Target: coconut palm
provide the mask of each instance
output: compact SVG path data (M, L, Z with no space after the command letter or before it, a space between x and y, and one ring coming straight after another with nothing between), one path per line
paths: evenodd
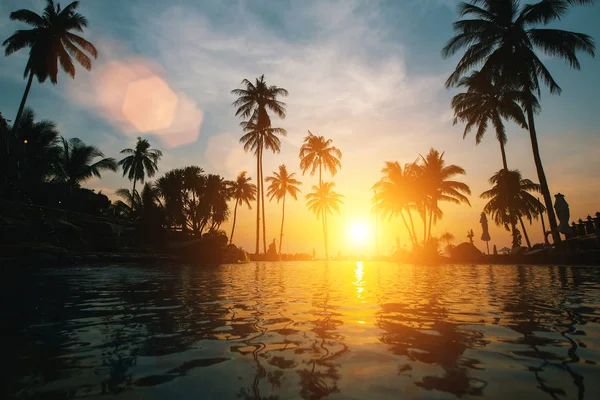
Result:
M121 151L120 154L129 154L117 164L123 168L123 176L128 175L128 179L133 182L132 192L135 192L136 183L137 181L144 182L145 177L153 177L158 170L157 164L162 156L162 151L150 148L150 144L148 140L138 137L135 149L128 148ZM131 206L135 208L135 203Z
M318 220L322 215L324 220L326 215L331 214L335 211L335 212L339 213L339 206L344 202L340 199L344 197L333 190L335 184L332 182L322 182L320 186L313 186L312 191L306 195L308 209L316 214ZM324 236L325 252L326 260L328 260L328 237L327 224L325 221L323 225Z
M23 113L18 125L13 132L18 132L18 140L22 145L23 150L19 157L23 160L23 174L24 178L31 183L38 183L52 177L55 172L56 166L59 158L60 150L59 144L60 140L60 136L56 128L56 124L50 120L35 121L35 113L30 108L26 108Z
M264 216L264 194L262 168L262 156L264 147L269 146L268 141L272 140L274 145L278 140L275 134L285 134L284 130L271 127L271 120L268 114L269 109L282 119L286 116L285 104L278 99L288 95L287 90L271 85L267 85L263 74L253 83L245 78L241 83L244 89L235 89L230 92L239 98L232 105L236 107L236 115L246 119L242 124L245 134L240 140L246 151L252 149L257 159L257 188L258 192L257 203L256 254L259 253L259 239L261 205L262 203L263 225L263 249L266 254L266 232ZM272 139L274 136L277 141Z
M167 226L171 228L180 228L184 231L187 231L187 226L184 211L184 199L183 195L184 191L184 169L174 169L166 173L155 182L158 189L159 194L163 201Z
M237 176L236 180L229 183L229 189L231 197L235 202L233 224L229 243L232 243L234 233L236 224L237 211L238 205L241 206L245 203L250 210L251 206L250 202L256 200L257 189L255 184L250 183L251 178L246 176L247 172L243 171Z
M229 209L227 203L230 199L230 183L219 175L209 174L206 178L205 183L204 192L200 201L200 213L202 216L199 233L201 234L207 226L209 231L214 231L219 229L222 224L229 218Z
M541 186L528 179L523 179L519 170L506 170L502 169L491 177L488 181L494 186L489 190L482 193L480 197L489 200L484 209L485 212L491 215L497 225L502 225L508 230L512 230L513 240L513 247L518 247L518 231L516 228L517 221L519 221L529 247L531 246L523 221L523 217L527 218L530 222L539 215L544 212L545 206L535 197L531 193L539 192Z
M314 175L318 169L319 172L319 186L322 182L322 172L323 168L334 176L341 167L342 152L336 147L332 145L333 141L322 136L317 136L308 131L308 135L304 139L303 145L301 146L299 154L300 162L300 166L303 175L310 170L310 176Z
M273 176L266 177L266 182L270 183L267 193L271 202L275 197L278 203L282 199L282 218L279 243L279 255L281 258L281 253L283 230L285 215L285 200L288 193L294 200L297 200L297 195L300 190L297 186L301 186L301 182L294 178L295 173L289 174L285 165L279 165L279 172L273 172Z
M585 34L555 29L539 28L561 19L572 6L580 4L593 4L595 0L542 0L535 3L523 5L521 1L474 0L469 3L459 3L459 15L466 18L454 23L455 36L451 38L442 51L444 57L451 56L461 49L467 49L446 83L448 87L455 85L474 67L483 64L482 71L502 77L504 84L516 85L531 98L540 94L540 80L548 87L551 93L560 94L561 89L538 55L537 50L549 56L559 57L569 63L572 68L580 70L580 63L577 57L577 52L582 51L594 56L595 46L592 38ZM523 105L525 109L534 159L549 219L551 229L555 244L561 241L552 205L552 201L539 150L534 118L536 112L535 101L525 101Z
M410 172L411 166L407 165L403 168L399 162L391 162L387 161L382 171L383 177L373 186L374 194L372 201L379 214L386 216L390 219L395 216L400 215L413 245L417 245L417 240L412 219L411 208L415 207L417 194L416 192L417 186ZM411 225L409 228L404 212L408 214Z
M443 217L443 213L439 206L439 202L450 202L456 204L467 203L470 207L470 202L464 194L471 195L470 188L465 183L454 181L449 179L456 175L466 175L465 170L457 165L446 165L444 158L444 152L440 153L436 150L432 148L425 157L421 155L421 159L424 164L419 166L420 172L419 181L419 185L426 197L425 217L429 211L429 224L427 238L431 238L432 222L436 222Z
M117 162L112 158L103 158L104 154L96 146L88 146L78 138L73 138L67 141L64 137L61 138L62 144L59 154L55 179L66 183L70 189L78 187L82 183L88 180L94 176L101 179L101 171L108 170L113 171L117 171ZM99 161L93 162L97 157L103 157Z
M455 113L454 124L459 121L466 122L463 138L474 128L476 128L476 144L480 143L491 122L496 132L496 138L500 145L503 167L508 170L505 148L507 140L506 132L503 120L509 120L514 122L524 129L528 129L525 116L519 102L524 102L526 94L507 85L502 85L491 77L485 75L479 71L475 71L470 76L461 78L457 86L465 88L466 92L455 95L452 100L452 107Z
M92 66L92 62L88 54L97 59L98 53L94 45L73 32L82 32L88 25L87 19L76 11L79 5L79 1L74 1L62 9L51 0L48 0L42 16L30 10L22 9L10 13L10 19L14 21L21 21L33 27L28 30L18 30L3 42L7 56L24 48L30 48L29 56L24 73L24 77L29 79L14 122L15 126L19 122L35 75L41 84L49 77L52 84L57 84L59 64L64 71L74 78L76 72L72 57L85 69L90 70Z

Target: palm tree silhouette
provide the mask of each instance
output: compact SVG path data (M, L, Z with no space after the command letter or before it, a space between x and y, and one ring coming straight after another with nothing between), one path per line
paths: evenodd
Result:
M490 122L496 130L496 138L500 145L503 167L508 170L505 149L507 138L503 119L512 121L527 130L526 118L519 102L525 102L526 94L507 85L502 85L479 71L474 71L470 76L461 78L457 86L466 88L466 92L455 95L452 100L452 106L455 112L454 125L459 121L466 122L463 138L474 128L476 128L476 144L480 144ZM535 103L538 100L534 98Z
M279 243L279 249L278 253L281 258L281 253L283 230L285 215L285 205L286 195L288 194L297 201L297 193L301 191L298 187L302 183L293 177L297 174L293 173L289 174L285 165L279 165L279 172L273 172L273 176L266 177L266 182L270 183L267 192L270 202L276 197L278 203L282 199L282 218Z
M518 219L520 223L529 248L531 245L522 218L526 217L530 222L539 215L544 212L545 206L535 197L530 192L540 192L540 186L528 179L523 179L519 170L505 170L503 169L492 176L488 181L494 186L489 190L482 193L480 197L489 200L484 209L485 212L491 215L497 225L503 225L508 230L512 230L513 240L513 247L518 247L516 225Z
M266 254L266 227L264 213L264 194L262 168L262 158L263 148L267 147L275 152L279 151L280 141L275 135L280 134L285 135L285 130L271 127L271 120L268 114L268 109L283 119L286 115L285 104L277 98L288 96L287 90L274 86L268 86L262 74L254 83L245 78L241 83L246 88L231 90L232 95L239 96L232 106L238 107L235 115L248 120L241 123L245 133L240 140L246 151L252 149L257 159L257 186L258 194L257 201L256 246L255 253L259 254L261 203L263 218L263 249Z
M205 184L200 203L200 215L202 215L202 219L200 227L201 234L206 226L210 232L217 231L220 227L229 217L229 209L227 203L230 199L230 189L229 191L230 182L226 181L223 177L213 174L209 174L205 180Z
M322 136L313 135L311 131L308 131L308 135L305 138L299 152L300 166L303 175L310 170L310 176L314 175L317 170L319 171L319 187L322 187L322 172L323 168L329 171L333 177L341 167L342 152L336 147L332 145L333 141ZM326 230L327 220L327 216L323 214L322 219L323 229Z
M425 157L421 156L424 165L419 166L420 172L420 183L426 197L426 201L424 210L426 215L429 209L429 225L427 238L431 238L432 222L437 222L444 214L437 204L441 201L458 204L463 203L470 205L468 198L461 193L471 194L470 188L465 183L449 180L451 178L456 175L466 175L465 170L457 165L446 165L443 158L444 152L440 153L436 150L432 148Z
M25 108L16 130L19 134L19 141L24 144L24 150L23 155L25 167L25 179L32 183L38 183L50 179L55 172L60 153L60 135L56 128L56 124L50 120L35 121L35 114L33 110L29 108Z
M59 154L56 173L56 180L67 183L70 190L79 186L79 184L86 181L94 176L101 179L101 171L108 170L113 171L117 171L117 162L112 158L102 158L100 161L92 162L96 158L105 156L96 146L88 146L78 138L73 138L67 141L63 136L62 141L62 147Z
M89 21L82 15L75 12L79 5L79 1L74 1L61 10L60 5L55 6L52 0L47 0L47 4L41 16L31 10L21 9L10 13L10 20L24 22L34 28L27 30L18 30L2 43L5 48L5 55L8 56L26 47L30 48L30 52L23 76L29 79L13 125L17 125L22 115L34 76L42 83L49 77L53 85L57 83L59 62L62 69L74 79L76 71L71 57L74 57L81 66L88 70L92 68L92 61L86 53L97 59L98 53L94 45L71 31L82 32L87 26Z
M187 225L185 220L184 209L185 205L183 196L184 190L184 169L176 169L167 172L155 182L158 189L161 198L162 196L166 219L168 227L181 228L184 232L187 231Z
M237 207L245 203L250 210L251 206L250 202L256 200L256 196L257 190L256 185L250 183L251 178L246 176L247 172L243 171L237 175L236 180L229 183L230 194L235 202L233 224L229 243L231 244L232 242L235 229L237 213Z
M136 181L144 182L145 177L153 177L158 170L157 164L162 156L162 151L150 148L150 144L148 140L138 137L135 149L128 148L121 151L120 154L130 154L118 162L118 165L122 167L123 171L123 176L128 175L128 179L133 182L132 192L135 192ZM132 208L135 209L135 204L132 202Z
M339 206L344 202L340 199L344 197L333 190L335 184L332 182L322 182L320 186L313 186L312 191L306 195L308 209L316 214L318 220L322 215L324 219L327 214L332 214L334 211L339 213ZM323 225L326 261L328 259L328 237L327 224L325 220Z
M444 57L451 56L461 49L466 47L466 51L446 83L447 87L456 85L471 68L483 63L482 71L488 74L501 76L506 85L516 85L532 99L536 94L540 95L540 80L549 87L551 93L560 94L561 89L536 53L536 48L551 56L556 56L568 62L573 69L580 70L580 65L576 51L582 51L594 56L595 45L592 38L585 34L555 29L537 28L561 19L574 4L593 4L594 0L568 0L538 1L537 3L524 5L519 1L474 0L470 3L460 3L459 8L459 16L470 18L461 20L454 23L455 36L449 40L442 52ZM554 242L561 242L553 207L552 201L539 150L534 118L536 112L535 101L526 101L521 105L525 108L535 164L547 211Z
M417 185L415 181L414 176L410 171L413 166L407 165L403 168L399 162L391 162L389 160L381 171L384 176L372 187L375 191L372 201L379 213L390 218L400 215L413 245L417 245L417 239L412 218L411 209L416 206L417 198ZM405 217L404 210L408 214L411 225L410 228Z

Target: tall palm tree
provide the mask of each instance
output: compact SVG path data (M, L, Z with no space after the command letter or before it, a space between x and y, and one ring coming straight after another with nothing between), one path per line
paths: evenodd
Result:
M461 78L457 86L465 88L466 92L455 95L452 100L452 107L455 113L454 124L459 121L466 122L463 138L474 128L476 128L476 144L480 143L490 123L495 127L496 137L500 145L503 167L508 170L505 149L507 138L503 119L512 121L527 130L526 118L519 102L523 102L526 97L525 93L507 85L503 85L479 71L474 71L470 76Z
M391 162L389 160L381 171L383 176L373 187L375 192L372 201L379 214L390 218L400 215L413 245L417 245L417 240L412 219L411 208L416 205L416 192L417 186L410 172L411 166L409 165L402 167L399 162ZM404 214L406 210L411 223L410 228Z
M235 181L230 182L229 187L231 197L235 202L233 224L229 243L232 243L234 233L236 224L237 210L238 205L241 206L245 203L250 210L251 206L250 202L256 200L257 189L255 184L250 183L251 178L246 176L247 172L243 170L237 177Z
M158 170L157 164L162 156L162 152L159 150L150 148L149 140L138 137L135 149L128 148L121 151L120 154L129 154L117 164L123 168L123 176L128 175L128 179L133 182L132 192L135 192L136 181L144 182L145 177L153 177ZM134 209L136 204L131 204Z
M549 87L551 93L560 94L561 89L539 57L535 50L565 60L573 69L580 70L577 52L582 51L594 56L595 46L593 39L585 34L555 29L539 28L561 19L573 5L593 4L595 0L542 0L535 3L523 5L521 1L472 0L471 3L460 3L459 8L459 15L466 18L454 23L455 36L451 38L442 51L444 57L451 56L461 49L467 49L446 83L448 87L456 85L471 68L483 64L482 71L500 76L505 84L516 85L531 98L540 94L540 80ZM525 101L523 105L525 109L534 159L554 241L556 243L561 241L552 205L552 201L539 150L534 118L536 112L535 103L531 101Z
M282 119L286 117L286 104L277 99L288 95L287 90L273 85L268 86L262 74L254 83L245 78L241 83L244 89L235 89L230 92L239 98L232 105L237 108L236 115L248 120L242 124L245 134L240 140L247 152L251 147L257 159L257 183L258 197L257 203L256 254L259 253L259 239L261 205L262 203L263 225L263 249L266 254L266 232L264 217L264 194L262 168L262 153L269 140L264 136L273 136L278 133L285 134L283 130L275 130L268 132L271 128L271 120L268 114L269 110ZM248 137L250 133L252 138Z
M420 166L421 174L421 186L427 197L425 213L429 210L429 225L427 238L431 238L432 222L437 222L444 214L437 204L441 201L457 204L465 203L470 206L469 200L463 193L469 195L471 194L470 188L465 183L454 181L449 179L456 175L466 175L465 169L456 165L446 165L444 158L444 152L440 153L436 150L432 148L425 157L421 156L423 164Z
M76 71L72 58L73 56L81 66L88 70L92 68L92 62L88 54L95 58L99 55L93 44L73 32L82 32L88 25L87 19L76 11L79 5L79 1L74 1L61 10L60 5L55 5L52 0L48 0L42 16L30 10L22 9L10 13L10 20L24 22L34 28L27 30L18 30L3 42L6 56L10 55L26 47L30 48L29 58L24 71L24 77L29 79L14 122L15 126L19 122L31 87L34 75L42 84L48 77L53 84L57 83L59 62L62 69L74 79Z
M335 184L332 182L323 182L318 186L313 186L312 191L306 195L308 209L315 213L318 219L322 216L324 217L329 214L332 214L334 211L339 213L339 206L344 202L340 199L344 197L333 190ZM326 221L323 225L325 250L326 261L328 259L328 235L327 224Z
M523 217L527 218L530 222L539 215L544 212L545 207L532 193L539 192L541 186L528 179L523 179L519 170L508 170L502 169L491 177L489 181L494 186L489 190L482 193L480 197L489 200L484 209L485 212L491 215L497 225L503 225L508 230L512 230L513 242L513 247L518 246L518 235L516 227L517 221L519 221L523 230L528 246L531 246L523 221Z
M333 141L322 136L317 136L308 131L308 135L304 137L304 142L299 151L300 165L303 175L310 170L311 177L318 169L319 173L319 188L322 184L322 172L324 168L330 172L333 177L341 167L342 152L336 147L332 145ZM327 220L327 215L323 215L322 218L323 229L326 230Z
M81 183L86 181L94 176L101 179L101 171L108 170L113 171L117 171L117 162L112 158L103 158L98 161L93 162L95 158L104 157L104 154L96 146L88 146L78 138L73 138L67 141L63 136L62 141L62 147L59 155L56 173L56 180L67 183L70 189L78 187Z
M297 200L297 195L300 190L298 187L302 183L294 178L295 173L289 174L285 165L279 165L279 172L273 172L273 176L270 176L265 179L270 184L267 193L271 202L275 197L278 203L282 199L282 218L279 243L279 255L281 258L281 253L283 230L285 215L285 205L286 195L289 194L295 200Z

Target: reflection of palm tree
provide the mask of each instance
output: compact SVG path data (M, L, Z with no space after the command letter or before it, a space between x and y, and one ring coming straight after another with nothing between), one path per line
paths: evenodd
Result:
M102 170L117 171L117 164L113 158L102 158L100 161L92 162L96 158L105 156L96 146L89 146L76 137L69 140L62 138L62 148L59 154L56 176L57 180L67 183L70 188L76 188L81 183L86 181L94 176L100 178Z
M324 182L319 186L313 186L312 191L306 195L308 209L315 213L318 219L323 215L324 221L323 228L324 232L325 252L326 260L328 260L328 237L327 226L325 218L327 214L333 213L334 211L339 213L339 206L344 203L341 199L343 196L334 191L333 188L336 185L332 182Z
M74 1L61 10L60 5L55 6L52 0L47 0L47 4L41 16L34 12L26 9L17 10L10 14L10 19L14 21L20 21L32 26L34 29L24 30L18 30L2 43L6 48L5 52L7 56L26 47L30 48L29 58L25 68L24 77L29 76L27 85L13 125L17 125L21 117L32 83L34 75L41 84L49 77L53 84L57 84L58 70L58 65L74 79L76 70L71 57L75 57L78 63L89 71L92 65L91 60L86 53L96 58L98 53L94 45L71 31L82 32L88 23L86 18L75 11L79 5L79 1Z
M259 254L259 238L261 203L263 208L263 247L266 254L266 240L264 214L264 195L262 169L262 156L263 148L267 147L273 151L279 151L279 139L274 135L279 134L285 135L285 130L271 127L271 121L267 111L270 110L281 118L285 118L286 112L284 103L277 98L288 96L287 90L274 86L268 86L263 75L256 79L254 84L245 78L242 82L244 89L234 89L231 93L239 97L233 104L237 109L235 114L249 120L242 124L245 134L240 140L246 151L253 149L257 159L257 187L258 191L257 212L256 248L254 253Z
M454 124L460 121L466 122L463 138L469 133L472 128L477 128L476 139L476 144L480 144L490 122L496 130L496 137L500 144L503 166L508 169L505 150L507 139L503 119L511 120L527 130L527 123L519 101L523 101L525 95L520 91L504 87L479 71L475 71L468 77L464 77L459 81L457 86L466 88L466 92L455 95L452 100L452 106L455 112Z
M265 181L270 183L267 194L271 202L275 197L278 202L282 199L282 219L279 243L279 255L281 258L281 251L283 232L285 213L285 203L286 195L289 194L295 200L297 200L297 193L301 190L297 187L302 183L294 178L295 173L289 174L285 165L279 165L279 172L273 172L273 176L267 177Z
M513 248L518 246L518 236L516 227L517 219L520 223L527 241L528 246L531 247L522 218L524 217L531 221L544 211L544 205L529 192L539 192L540 186L528 179L523 179L518 170L505 170L503 169L492 176L489 181L494 185L491 189L482 193L480 197L489 200L484 209L485 212L491 215L497 225L503 225L507 230L512 229L513 237Z
M462 3L459 7L460 15L467 18L454 24L456 34L446 45L443 50L443 56L450 56L463 48L468 48L454 71L447 81L447 86L456 85L463 76L473 67L484 63L482 70L487 74L492 73L502 77L503 82L509 85L516 85L531 97L540 93L540 78L550 89L551 93L560 93L561 89L536 53L536 48L547 54L558 57L568 62L575 69L581 68L576 52L581 51L594 55L595 46L592 38L584 34L554 29L538 29L538 25L545 25L561 19L574 4L592 4L593 0L567 0L545 1L524 5L519 1L501 2L486 0ZM561 240L558 230L551 197L543 167L539 150L534 120L535 103L526 100L523 105L526 111L534 159L555 243Z
M251 178L246 176L247 172L243 171L237 176L236 180L229 183L229 188L232 199L235 201L233 224L230 239L230 243L232 243L236 223L237 211L237 206L246 203L246 204L250 210L251 208L250 202L256 200L256 194L257 190L256 185L250 183Z
M145 177L153 177L158 170L157 162L159 161L162 156L161 150L151 149L148 140L138 137L135 149L128 148L121 151L121 154L129 154L128 156L119 161L118 165L123 167L123 176L128 175L128 179L133 182L133 187L132 192L135 192L136 181L144 182ZM132 209L135 209L135 204L132 204Z
M465 203L470 205L468 198L461 193L472 194L467 184L449 179L456 175L466 175L465 169L456 165L446 165L443 152L441 153L434 149L430 149L429 153L425 157L421 156L424 165L419 166L420 171L419 178L423 190L426 197L426 203L424 209L426 218L427 209L429 212L429 226L427 238L431 238L432 221L436 222L438 218L442 217L443 213L438 206L439 201L450 202L456 204Z

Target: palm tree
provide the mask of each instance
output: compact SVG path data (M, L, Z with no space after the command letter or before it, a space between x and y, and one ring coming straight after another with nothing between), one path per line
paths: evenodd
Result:
M138 137L135 149L128 148L121 151L120 154L130 154L118 162L118 165L122 167L124 176L128 173L128 179L133 182L132 192L135 192L136 181L144 182L145 177L153 177L158 170L157 164L162 156L162 151L150 148L150 144L148 140ZM131 204L134 209L136 204Z
M523 179L519 170L506 170L502 169L491 177L489 181L494 186L489 190L482 193L480 197L489 200L484 209L485 212L491 215L497 225L503 225L508 230L512 230L513 238L513 247L518 247L518 232L516 228L517 219L520 223L529 248L531 245L523 221L523 217L527 218L530 222L539 215L544 212L545 206L530 192L539 192L541 186L528 179Z
M201 235L205 227L209 227L209 231L214 231L219 229L222 224L229 218L229 209L227 203L231 197L229 188L231 184L219 175L209 174L206 178L204 192L200 201L200 208L203 218L200 227L200 233Z
M280 232L279 249L278 254L281 258L281 253L283 230L285 215L285 205L286 195L288 194L297 201L297 193L301 191L298 187L302 183L293 177L297 174L293 173L289 174L285 165L279 165L279 172L273 172L273 176L269 176L265 180L270 183L267 193L271 202L275 197L278 203L282 199L282 219Z
M379 214L386 216L390 219L395 216L400 215L413 245L417 245L417 240L412 219L411 208L416 205L416 192L417 186L410 172L411 166L407 165L403 168L398 161L393 162L387 161L382 171L383 177L373 186L374 194L372 201ZM405 210L408 214L411 224L410 228L404 214Z
M117 171L117 162L112 158L102 158L100 161L92 162L96 158L105 156L96 146L88 146L78 138L73 138L67 141L63 136L62 141L62 149L60 149L56 173L56 180L67 183L69 190L78 187L80 183L84 182L94 176L101 179L101 171L108 170L113 171Z
M443 158L444 152L440 153L432 147L426 157L420 156L424 164L419 167L421 172L420 179L421 187L426 196L425 213L429 210L429 225L427 238L431 238L432 222L436 222L444 215L438 205L439 201L450 202L456 204L466 203L470 206L469 200L463 193L470 195L471 193L470 188L465 183L449 180L451 178L456 175L466 175L465 170L457 165L446 165Z
M448 41L442 53L445 58L466 47L465 53L446 82L447 86L455 86L470 69L484 63L482 71L502 77L502 81L509 85L516 85L532 99L535 95L540 95L540 80L549 87L551 93L560 94L561 89L535 51L540 50L547 55L556 56L568 62L573 69L580 70L580 64L576 54L579 50L594 56L595 46L593 39L585 34L555 29L539 28L562 18L573 5L593 4L595 0L541 0L536 3L523 5L520 1L471 0L471 3L460 3L459 8L459 16L468 18L454 22L455 36ZM534 118L536 112L535 101L526 101L522 104L525 109L534 159L554 241L558 243L560 239L550 193L539 150Z
M59 144L60 136L55 123L49 120L35 121L35 112L29 108L26 108L23 113L18 125L15 130L19 135L18 139L23 144L24 176L31 183L38 183L52 177L55 172L56 166L59 158L60 150Z
M508 86L504 86L479 71L475 71L470 76L461 78L457 86L466 88L466 92L455 95L452 100L452 106L455 112L454 125L459 121L466 122L463 138L474 128L478 129L475 137L476 144L480 144L490 122L496 130L496 137L500 145L503 167L508 170L505 148L507 140L506 132L503 120L511 120L524 129L527 129L527 123L523 111L519 102L523 102L526 97L525 93Z
M287 90L272 85L268 86L262 74L254 83L245 78L241 83L244 89L235 89L230 92L239 98L232 105L237 107L236 115L248 120L242 124L245 134L240 140L247 152L251 147L257 159L257 186L258 194L257 203L256 254L259 254L259 239L261 204L263 216L263 247L266 254L266 232L264 217L264 194L262 168L262 155L263 149L270 139L264 137L272 137L276 134L285 134L285 131L277 128L271 128L271 121L267 111L270 110L282 119L286 116L285 104L277 99L288 95Z
M328 214L332 214L334 211L339 213L339 206L344 203L341 199L343 196L335 192L333 189L335 185L333 182L322 182L320 186L313 186L312 191L306 195L308 209L315 213L318 219L322 216L324 217ZM327 224L325 221L323 225L326 261L328 259L328 237Z
M167 225L170 228L180 228L185 232L187 229L184 212L184 203L183 199L184 185L184 173L183 169L174 169L166 173L155 182L163 202Z
M232 243L236 222L238 204L241 206L245 203L250 210L251 206L250 202L256 200L257 189L255 184L250 183L251 178L246 176L247 172L243 171L237 176L236 180L229 183L230 196L235 200L233 224L229 243Z
M74 79L76 71L71 57L74 57L81 66L88 70L92 68L92 61L86 53L97 59L98 53L94 45L72 31L81 32L89 25L87 19L82 15L75 12L79 5L79 1L74 1L61 10L60 4L55 6L53 0L48 0L42 16L30 10L22 9L10 13L10 20L24 22L34 28L27 30L18 30L3 42L6 57L26 47L30 48L29 58L25 68L24 76L28 82L13 125L17 125L21 117L32 83L34 75L42 84L48 77L53 84L57 83L59 62L62 69Z
M309 170L312 177L318 169L319 172L319 187L322 182L322 169L328 170L333 177L341 167L341 163L342 153L339 149L332 145L333 141L322 136L317 136L308 131L308 135L304 138L304 142L300 149L299 156L300 160L300 166L303 175Z

